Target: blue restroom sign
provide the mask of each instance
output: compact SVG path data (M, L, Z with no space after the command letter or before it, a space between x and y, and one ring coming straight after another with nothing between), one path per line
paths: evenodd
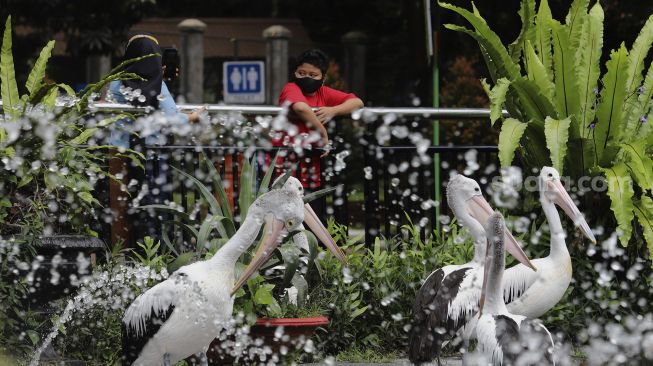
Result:
M224 102L229 103L236 103L253 104L265 102L265 66L263 61L231 61L223 63L223 80Z

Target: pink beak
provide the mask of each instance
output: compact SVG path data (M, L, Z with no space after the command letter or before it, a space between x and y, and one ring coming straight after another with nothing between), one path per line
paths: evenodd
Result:
M280 237L284 228L284 222L275 218L266 220L265 231L261 243L253 259L247 267L235 285L231 292L232 295L241 288L250 277L264 264L280 243ZM307 202L304 206L304 221L315 234L318 239L327 247L341 263L346 264L346 257L343 251L337 245L328 232L327 228L323 225L310 205Z
M482 195L476 195L469 199L467 203L470 214L483 225L485 225L489 217L494 211L484 198ZM511 233L504 227L505 250L515 257L519 262L529 267L535 271L537 270L523 251L521 247Z
M547 193L553 194L553 202L561 208L574 223L575 226L579 227L582 233L595 244L596 240L589 226L584 217L575 204L559 180L555 180L547 181Z

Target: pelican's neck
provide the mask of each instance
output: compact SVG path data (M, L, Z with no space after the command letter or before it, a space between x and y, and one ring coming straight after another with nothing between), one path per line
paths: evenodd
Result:
M541 204L547 220L550 232L550 256L555 257L561 256L564 258L569 257L569 253L565 241L566 234L562 226L560 216L554 203L547 199L545 199L542 193Z
M224 244L215 254L211 259L211 262L216 265L227 265L233 267L241 254L251 246L259 232L260 228L260 222L251 212L245 219L241 226L227 243Z
M474 242L474 258L471 260L475 263L482 264L485 258L486 252L486 235L483 226L466 211L462 212L454 212L458 221L469 230ZM460 207L464 207L464 205L460 205Z
M494 240L488 240L488 255L485 261L485 265L487 278L484 307L482 312L495 315L496 314L506 313L507 311L503 296L503 277L505 266L505 257L503 237L499 243L495 243Z

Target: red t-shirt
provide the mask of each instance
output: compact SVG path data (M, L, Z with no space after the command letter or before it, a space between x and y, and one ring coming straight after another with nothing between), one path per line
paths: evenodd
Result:
M357 98L355 94L351 93L347 93L325 86L320 87L317 92L310 96L304 95L298 85L293 82L290 82L285 85L280 94L278 102L279 106L289 101L291 105L296 102L303 102L312 107L328 107L340 105L347 100ZM319 155L313 154L306 154L308 155L300 161L300 173L298 177L305 188L316 188L320 187L320 164ZM315 132L314 129L301 119L290 117L288 121L297 127L297 136L289 136L282 131L272 141L273 146L289 146L294 142L296 138L306 139L311 132ZM283 161L277 161L277 166L282 165ZM290 161L296 161L291 158Z

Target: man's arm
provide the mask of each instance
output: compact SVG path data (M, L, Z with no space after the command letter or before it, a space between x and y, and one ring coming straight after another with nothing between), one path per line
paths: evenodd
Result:
M338 105L330 107L322 107L318 108L315 114L317 118L321 123L325 123L337 116L346 115L351 114L354 110L362 108L364 105L361 99L357 98L349 99Z
M312 109L307 103L301 102L296 102L291 105L292 110L296 113L298 117L309 124L320 133L324 147L327 148L329 144L328 134L325 127L323 125L312 110ZM323 156L328 155L328 150L322 155Z

